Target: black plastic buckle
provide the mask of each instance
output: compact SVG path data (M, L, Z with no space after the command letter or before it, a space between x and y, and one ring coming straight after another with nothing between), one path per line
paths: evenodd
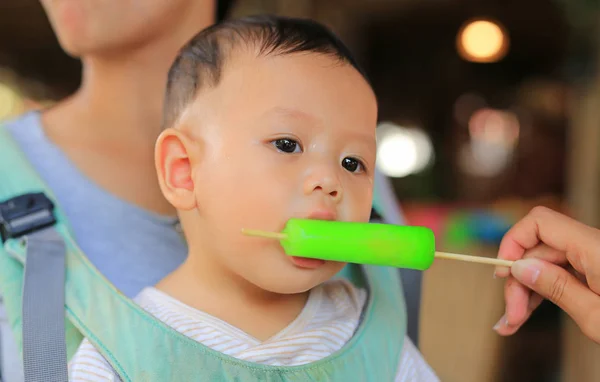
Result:
M43 193L30 193L15 197L0 203L0 237L3 242L11 238L16 238L32 232L55 224L56 220L54 213L54 205L50 199Z

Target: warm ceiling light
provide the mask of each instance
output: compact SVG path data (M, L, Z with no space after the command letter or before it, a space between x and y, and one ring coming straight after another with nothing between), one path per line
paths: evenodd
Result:
M457 47L459 52L463 58L469 61L481 63L485 63L496 62L505 56L508 50L509 41L507 33L499 23L487 20L473 20L468 22L462 27L457 36Z

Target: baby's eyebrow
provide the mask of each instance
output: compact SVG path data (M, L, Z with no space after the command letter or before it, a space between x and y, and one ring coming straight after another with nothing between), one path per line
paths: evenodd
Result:
M360 128L358 125L348 126L345 132L345 137L350 141L354 143L358 142L362 146L363 146L367 149L376 149L377 143L376 134L374 134L374 129L368 131L364 128Z
M265 111L261 116L265 118L272 117L280 117L293 119L308 122L308 126L322 126L319 119L315 116L299 109L277 106ZM374 149L376 146L376 139L374 134L372 134L354 131L348 131L346 137L352 140L356 140L365 145L369 148L371 145Z
M274 116L281 116L289 118L302 120L309 121L314 123L317 122L317 118L310 114L301 110L293 108L289 108L278 106L270 109L263 113L265 117L273 115Z
M351 133L349 136L350 138L355 139L365 145L370 149L376 149L376 140L372 135L360 133Z

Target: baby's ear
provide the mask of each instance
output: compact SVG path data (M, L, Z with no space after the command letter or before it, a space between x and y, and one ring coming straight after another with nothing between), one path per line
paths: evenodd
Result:
M190 210L196 207L196 202L192 172L194 160L198 158L199 143L194 141L183 131L169 128L163 131L158 138L155 148L155 162L158 178L162 193L165 197L176 209L185 211Z

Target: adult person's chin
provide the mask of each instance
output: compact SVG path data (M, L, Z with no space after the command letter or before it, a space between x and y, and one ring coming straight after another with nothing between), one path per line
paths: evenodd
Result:
M40 0L61 46L66 53L74 57L85 57L91 55L105 55L116 56L134 51L162 40L175 39L177 45L182 45L197 31L213 23L217 11L215 1L211 0L168 0L93 1L87 0L74 1L66 0ZM229 1L219 5L219 12L225 15L230 7Z

